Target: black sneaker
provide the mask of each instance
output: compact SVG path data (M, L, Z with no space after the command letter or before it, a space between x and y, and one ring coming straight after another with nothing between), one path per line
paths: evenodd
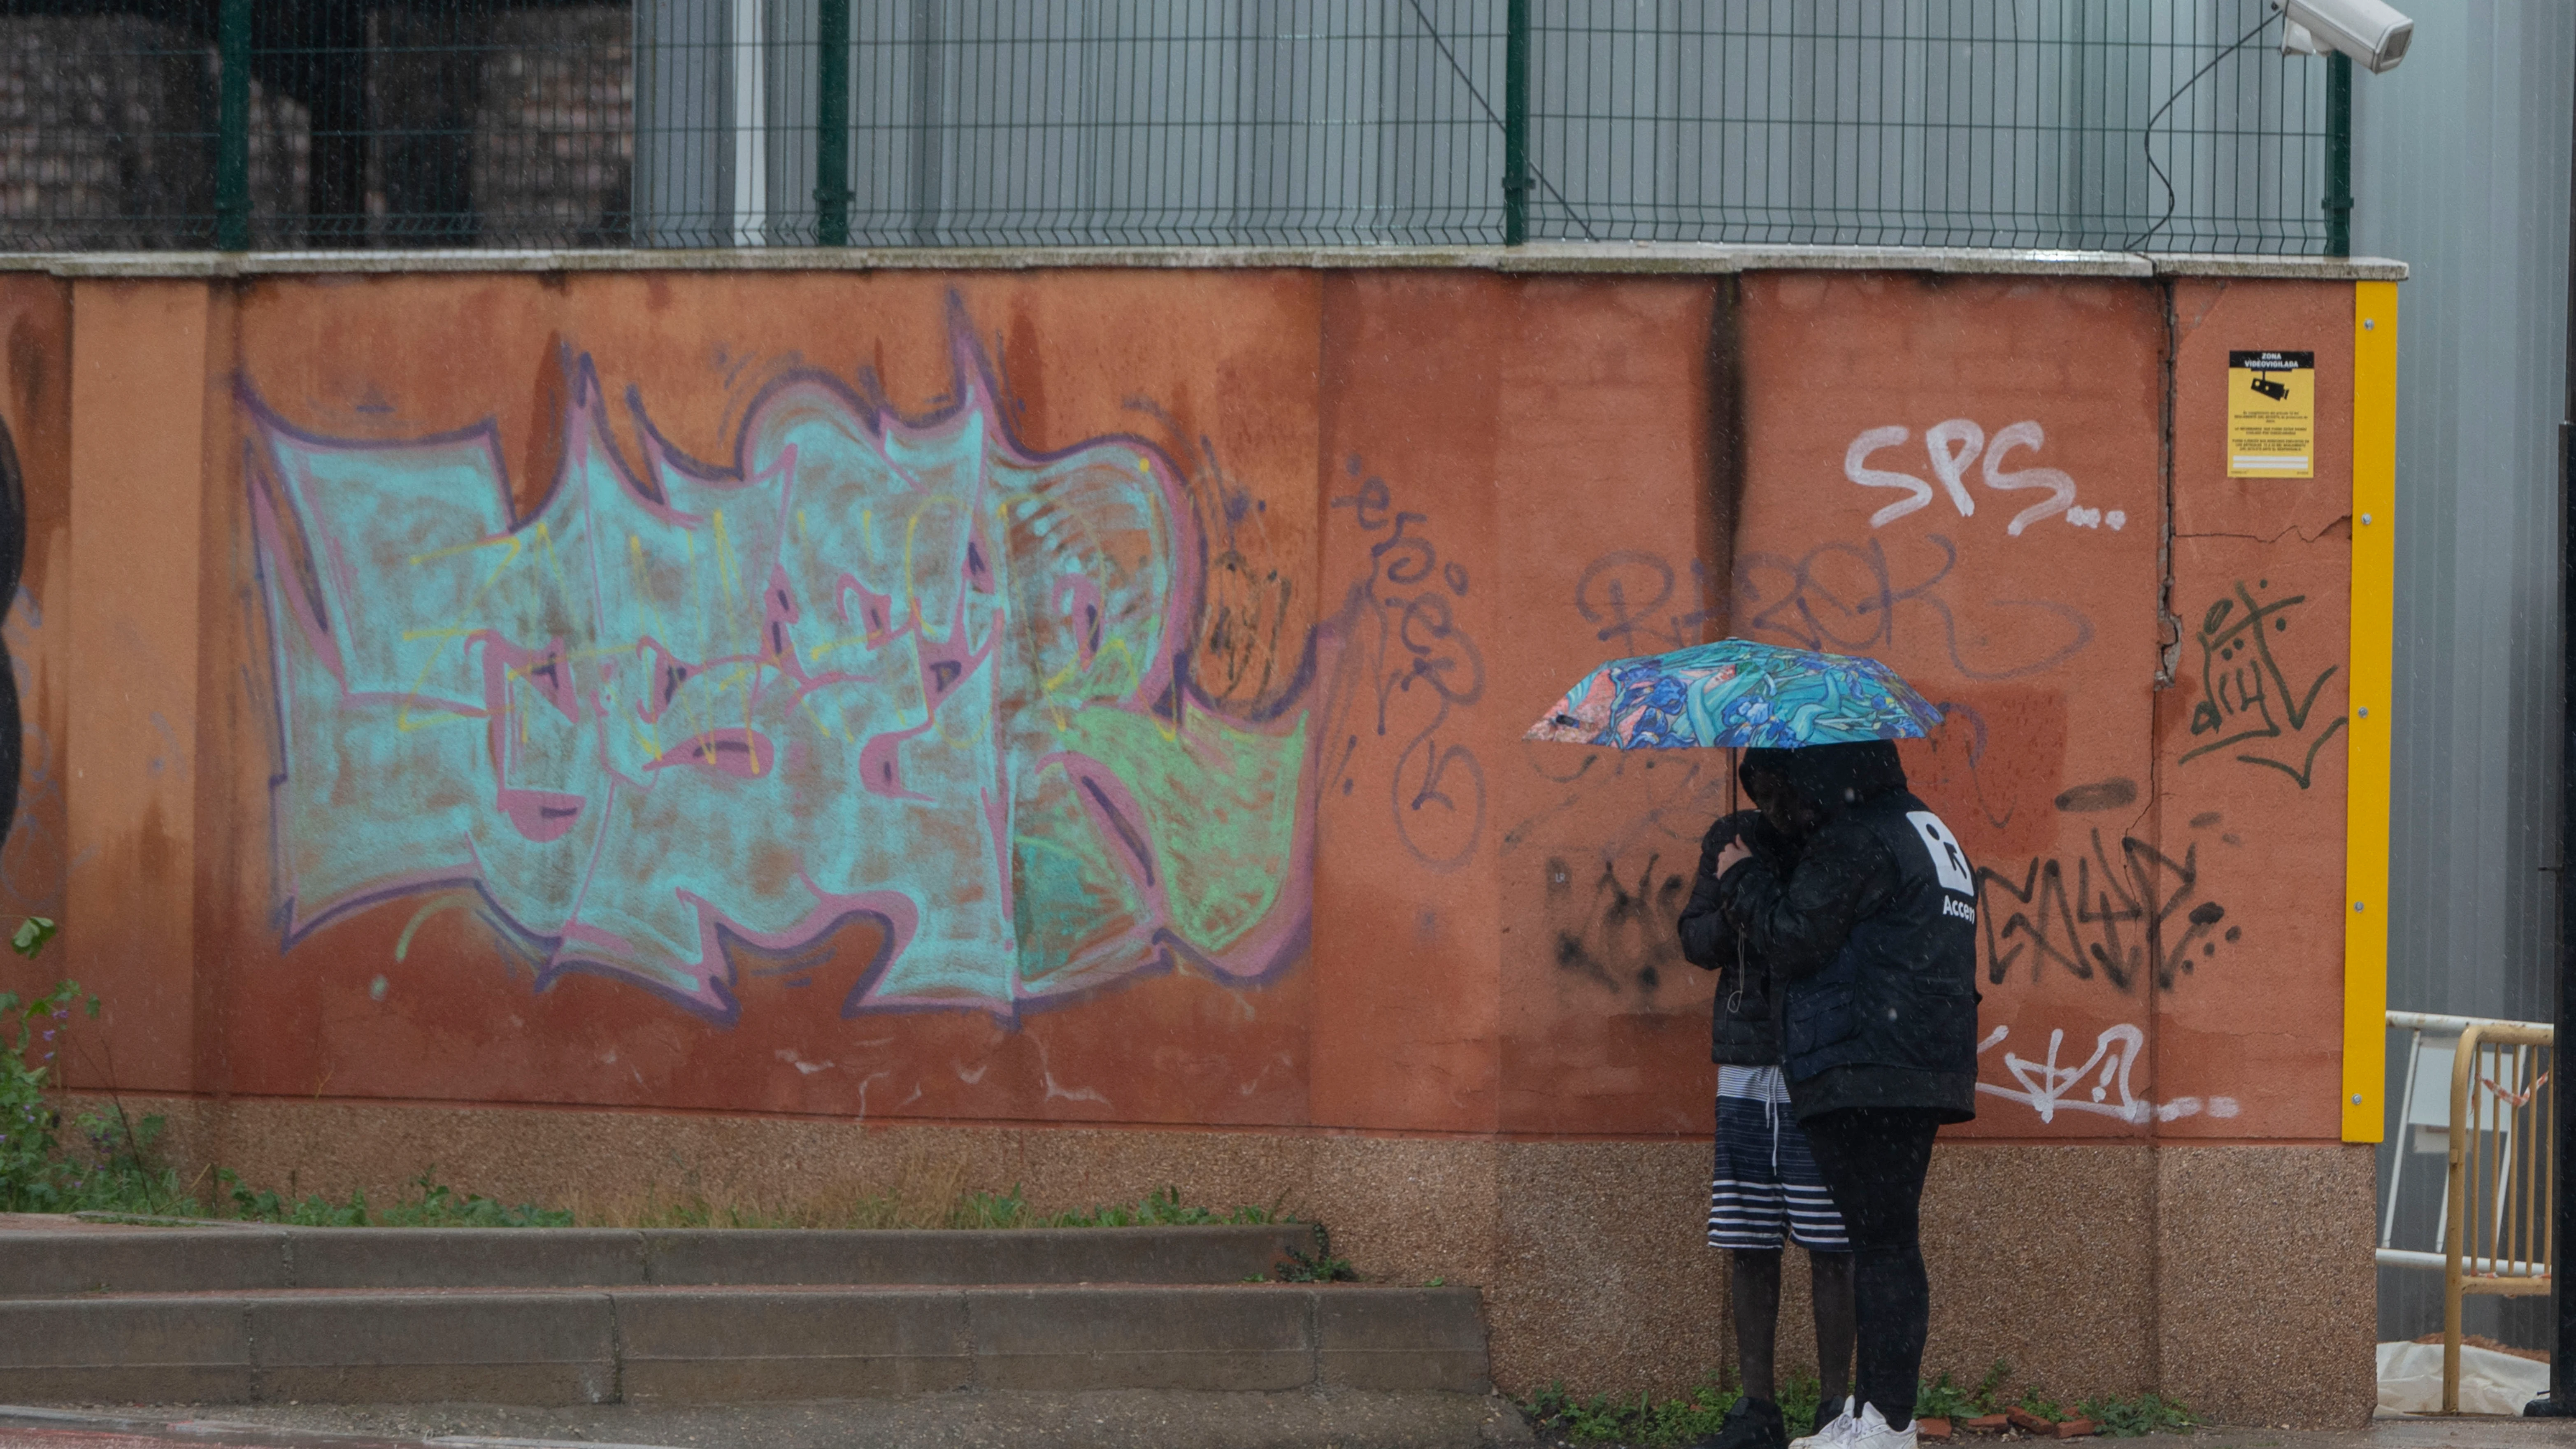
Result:
M1788 1441L1782 1414L1776 1403L1740 1397L1727 1413L1717 1433L1695 1440L1689 1449L1787 1449Z

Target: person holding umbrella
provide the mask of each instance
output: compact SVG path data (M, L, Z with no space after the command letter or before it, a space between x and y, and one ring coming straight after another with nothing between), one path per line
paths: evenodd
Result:
M1779 753L1786 812L1802 845L1795 866L1785 873L1736 841L1716 861L1719 910L1782 984L1785 1071L1795 1112L1841 1213L1853 1251L1858 1360L1853 1408L1803 1444L1868 1449L1915 1449L1913 1411L1929 1319L1929 1287L1919 1237L1920 1199L1938 1126L1973 1119L1976 1063L1975 883L1968 860L1949 828L1909 790L1893 744L1883 740L1810 746Z
M1744 953L1765 962L1780 990L1784 1069L1792 1105L1841 1217L1852 1249L1858 1358L1854 1397L1842 1413L1798 1449L1916 1449L1913 1410L1929 1320L1929 1285L1920 1249L1919 1202L1937 1127L1974 1117L1976 1021L1974 871L1951 830L1908 789L1892 739L1926 735L1941 715L1878 662L1732 640L1597 667L1529 736L1615 748L1752 747L1746 763L1777 772L1782 787L1764 816L1797 844L1793 864L1760 857L1742 837L1725 844L1714 863L1716 903Z
M1781 1065L1778 988L1762 958L1746 949L1719 907L1717 863L1724 851L1741 841L1777 871L1793 869L1798 843L1767 816L1785 818L1775 751L1754 751L1736 772L1745 795L1763 808L1722 815L1704 836L1693 892L1677 923L1683 956L1696 966L1721 973L1712 1012L1712 1058L1718 1065L1713 1166L1706 1232L1710 1246L1728 1250L1740 1393L1717 1432L1696 1442L1691 1449L1786 1449L1789 1440L1776 1396L1775 1349L1785 1240L1808 1250L1822 1402L1839 1406L1845 1399L1854 1346L1852 1259L1842 1220L1794 1116Z

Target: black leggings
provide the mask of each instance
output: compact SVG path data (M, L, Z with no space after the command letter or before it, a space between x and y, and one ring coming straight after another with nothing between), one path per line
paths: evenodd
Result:
M1846 1229L1854 1255L1854 1301L1858 1348L1855 1394L1860 1403L1875 1405L1890 1425L1900 1427L1911 1422L1928 1328L1929 1286L1920 1246L1919 1207L1938 1119L1927 1110L1898 1108L1852 1108L1823 1113L1800 1121Z

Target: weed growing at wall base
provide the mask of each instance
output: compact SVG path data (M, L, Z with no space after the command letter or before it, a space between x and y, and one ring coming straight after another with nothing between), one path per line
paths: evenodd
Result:
M2098 1433L2113 1437L2134 1437L2146 1434L2187 1430L2198 1422L2183 1403L2152 1391L2134 1396L2095 1395L2069 1407L2034 1384L2024 1384L2017 1395L2008 1390L2014 1374L2008 1361L1998 1359L1974 1389L1958 1386L1947 1372L1923 1386L1918 1395L1917 1415L1961 1420L2018 1408L2054 1423L2078 1417L2092 1421Z
M1631 1398L1598 1394L1579 1400L1555 1383L1518 1404L1544 1443L1584 1449L1674 1449L1715 1433L1741 1393L1713 1373L1690 1394L1658 1403L1643 1392ZM2092 1420L2100 1434L2121 1438L2191 1429L2198 1421L2177 1401L2152 1392L2130 1397L2094 1396L2070 1412L2029 1384L2012 1394L2010 1365L1999 1360L1976 1387L1962 1387L1946 1372L1919 1387L1916 1414L1923 1418L1948 1418L1955 1422L2018 1407L2055 1422L2078 1416ZM1793 1438L1811 1431L1819 1405L1819 1384L1812 1375L1799 1375L1784 1382L1779 1402Z
M77 1204L77 1194L87 1185L79 1171L61 1159L56 1140L61 1117L44 1096L56 1075L54 1064L65 1044L75 1005L94 1018L99 1007L96 997L84 997L77 983L66 979L42 996L23 1000L14 992L0 992L0 1209L15 1211L59 1211ZM58 931L55 921L32 916L22 921L11 935L11 949L32 960Z
M341 1199L252 1188L228 1167L210 1169L215 1191L201 1198L158 1161L155 1149L164 1123L155 1115L134 1123L130 1150L109 1130L115 1115L85 1118L102 1158L88 1168L79 1200L42 1210L77 1211L92 1219L133 1221L208 1218L325 1227L571 1227L859 1230L917 1228L976 1230L1252 1225L1298 1221L1276 1205L1214 1209L1182 1201L1176 1188L1166 1187L1134 1203L1100 1205L1051 1213L1031 1210L1020 1190L966 1192L927 1212L891 1193L792 1205L713 1201L698 1194L673 1199L656 1195L597 1209L550 1208L462 1193L436 1180L435 1168L410 1180L407 1192L388 1201L372 1201L362 1188ZM1346 1281L1358 1277L1347 1261L1333 1256L1318 1230L1322 1248L1315 1258L1293 1252L1279 1270L1285 1281Z
M571 1211L546 1209L532 1204L509 1205L480 1195L460 1194L434 1180L434 1169L411 1180L411 1193L384 1206L371 1206L363 1189L353 1190L347 1203L335 1203L317 1193L292 1202L271 1190L251 1191L231 1170L218 1168L214 1174L232 1210L230 1215L239 1219L302 1226L354 1227L570 1227L576 1223Z
M82 1118L75 1124L89 1151L79 1160L61 1150L61 1113L45 1096L58 1080L57 1063L68 1046L76 1008L86 1019L98 1016L99 1000L65 979L41 996L23 1000L15 992L0 992L0 1211L65 1212L99 1209L157 1214L193 1210L199 1205L174 1172L159 1162L155 1144L165 1124L159 1116L131 1118L120 1105ZM10 949L32 961L60 931L52 918L23 918L10 935Z
M944 1229L977 1230L1243 1225L1296 1221L1276 1204L1215 1209L1183 1202L1176 1187L1165 1187L1132 1204L1099 1205L1050 1213L1032 1209L1018 1184L1007 1191L966 1190L949 1174L932 1172L927 1183L908 1177L892 1191L813 1196L791 1201L716 1198L694 1191L671 1196L657 1190L637 1197L575 1204L572 1216L584 1226L634 1228L829 1229Z
M2005 1391L2012 1375L2008 1362L1998 1359L1974 1388L1958 1385L1947 1371L1923 1386L1918 1395L1917 1417L1939 1417L1962 1420L2000 1412L2014 1402Z
M1568 1394L1561 1383L1552 1384L1519 1405L1544 1443L1591 1449L1672 1449L1715 1434L1741 1394L1713 1374L1687 1395L1657 1403L1642 1391L1632 1399L1599 1394L1579 1400ZM1784 1418L1792 1437L1809 1432L1818 1392L1814 1380L1791 1380L1781 1397Z
M251 1188L230 1168L212 1167L201 1179L214 1189L202 1195L158 1159L157 1144L164 1122L155 1115L126 1125L120 1111L83 1119L97 1158L87 1165L54 1161L57 1172L78 1177L78 1192L51 1197L30 1211L75 1211L92 1220L135 1222L214 1219L319 1227L531 1228L568 1227L850 1230L1084 1228L1250 1225L1298 1221L1277 1204L1216 1209L1183 1202L1176 1188L1166 1187L1134 1203L1099 1205L1050 1213L1031 1209L1017 1185L1007 1192L951 1192L930 1203L908 1193L860 1194L791 1203L717 1200L696 1193L675 1197L655 1193L605 1204L552 1208L463 1193L437 1180L434 1168L410 1180L406 1192L375 1202L360 1188L342 1198ZM1346 1261L1332 1256L1319 1227L1320 1256L1280 1265L1280 1276L1291 1281L1337 1281L1357 1278Z
M1278 1280L1285 1282L1324 1283L1342 1281L1356 1281L1359 1276L1347 1260L1333 1254L1329 1229L1320 1222L1311 1225L1315 1248L1311 1254L1289 1247L1275 1269Z
M2102 1433L2118 1437L2135 1437L2148 1434L2186 1431L2200 1421L2179 1401L2151 1391L2131 1398L2104 1396L2086 1399L2079 1407L2080 1416L2091 1419Z
M88 1151L78 1159L63 1152L60 1110L47 1100L76 1007L94 1019L100 1002L67 979L33 1000L0 991L0 1211L80 1214L111 1220L227 1219L329 1227L630 1227L1015 1229L1255 1225L1297 1221L1276 1203L1219 1210L1184 1202L1177 1187L1167 1186L1137 1201L1046 1213L1033 1211L1016 1183L1007 1193L964 1190L955 1170L886 1194L855 1194L822 1204L774 1205L712 1201L700 1194L623 1203L596 1212L511 1203L455 1190L436 1180L434 1167L409 1181L409 1191L386 1203L371 1203L362 1188L342 1200L251 1188L234 1171L217 1165L188 1183L162 1157L163 1116L131 1117L120 1102L78 1120ZM1292 1250L1277 1272L1286 1281L1328 1282L1356 1279L1349 1262L1331 1254L1329 1234L1316 1223L1313 1255ZM12 934L11 948L32 960L59 931L53 920L29 917Z
M45 1100L45 1091L54 1074L53 1065L76 1002L95 1014L96 998L82 998L76 982L64 981L43 996L23 1001L14 993L0 993L0 1206L13 1211L57 1211L78 1182L67 1174L57 1148L58 1112Z

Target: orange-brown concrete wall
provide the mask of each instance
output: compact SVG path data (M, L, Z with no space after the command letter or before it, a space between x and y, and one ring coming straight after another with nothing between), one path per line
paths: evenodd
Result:
M63 957L108 1004L72 1080L203 1094L766 1112L888 1119L1690 1138L1708 1123L1707 982L1671 940L1701 828L1730 798L1720 757L1614 755L1521 740L1521 730L1593 662L1732 633L1883 657L1951 711L1908 766L1980 865L1985 1109L1961 1138L2330 1142L2336 1130L2351 302L2347 285L1809 273L1670 279L1284 272L429 276L201 283L9 281L6 419L27 479L33 543L9 639L28 701L28 788L3 861L18 910L66 899ZM2317 477L2248 483L2223 476L2225 351L2313 349L2320 366ZM976 427L985 503L1046 513L1049 526L940 522L936 450ZM772 721L729 774L714 734L647 718L646 672L695 661L666 710ZM775 646L706 643L763 630L759 577L798 548L844 572L838 596L799 577ZM852 788L870 729L902 735L900 788ZM899 839L876 878L820 845L856 830ZM904 516L914 556L865 539L846 506ZM887 461L858 485L825 476L828 437ZM935 638L962 596L988 649L972 658ZM463 558L448 596L387 583ZM359 676L418 665L413 684L371 696ZM476 832L440 860L426 817ZM644 940L687 901L688 935ZM691 803L653 817L654 785Z
M1722 1264L1692 1250L1711 987L1672 939L1703 827L1732 797L1716 755L1614 756L1520 737L1594 663L1730 634L1880 656L1950 710L1907 766L1979 866L1984 1092L1934 1171L1935 1363L1972 1372L2005 1353L2062 1389L2167 1387L2214 1411L2332 1421L2368 1411L2367 1154L2338 1146L2352 296L2347 283L1790 272L1691 278L1286 271L378 276L201 283L0 277L0 412L28 498L28 561L4 634L25 717L22 795L0 862L0 908L65 919L63 943L5 985L76 976L106 1000L65 1063L71 1084L172 1097L180 1151L325 1189L399 1182L435 1161L468 1188L536 1197L709 1184L772 1200L761 1163L843 1186L924 1152L1019 1182L1054 1206L1176 1184L1203 1198L1292 1197L1326 1214L1371 1271L1486 1283L1502 1382L1680 1387L1721 1359ZM2224 476L2226 352L2311 349L2319 363L2316 477L2254 483Z
M5 374L0 374L0 468L14 469L26 510L25 547L18 591L0 624L21 717L21 753L16 810L0 848L0 911L11 917L63 915L68 854L67 804L69 535L72 463L71 287L52 278L0 276L0 343L5 343Z

